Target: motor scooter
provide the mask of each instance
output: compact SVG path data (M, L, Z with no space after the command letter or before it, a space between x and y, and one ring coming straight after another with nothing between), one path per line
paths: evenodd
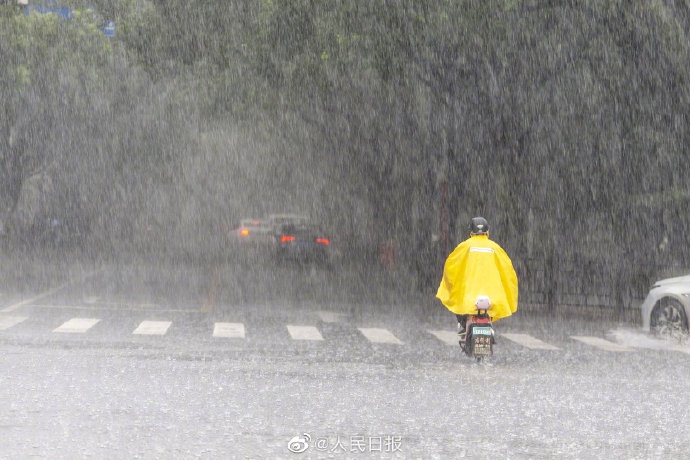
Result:
M493 355L493 346L495 343L494 332L491 319L488 313L490 302L489 298L485 296L480 296L476 301L477 312L468 316L466 326L464 340L461 336L459 343L461 348L468 357L473 358L480 364L485 358Z

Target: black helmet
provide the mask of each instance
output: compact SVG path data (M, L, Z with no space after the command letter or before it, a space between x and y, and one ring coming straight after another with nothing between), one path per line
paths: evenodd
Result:
M488 235L489 231L489 226L488 222L485 218L481 217L476 217L471 220L470 227L470 235Z

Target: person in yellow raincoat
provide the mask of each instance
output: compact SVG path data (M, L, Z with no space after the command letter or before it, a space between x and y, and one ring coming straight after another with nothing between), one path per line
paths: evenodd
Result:
M518 302L518 279L509 256L498 244L489 239L489 223L482 217L474 217L470 224L470 237L455 248L445 262L443 276L436 295L447 309L456 314L458 321L458 334L464 334L467 317L478 312L475 304L480 296L487 296L491 303L488 313L493 321L509 316L517 310Z

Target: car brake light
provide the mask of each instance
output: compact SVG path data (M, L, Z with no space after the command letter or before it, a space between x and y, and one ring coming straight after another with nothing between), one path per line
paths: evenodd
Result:
M241 236L249 236L250 231L246 228L241 228L239 233L240 233Z
M281 243L296 241L294 236L284 235L282 236L281 237Z
M316 242L320 244L327 245L329 245L329 240L326 238L316 238Z

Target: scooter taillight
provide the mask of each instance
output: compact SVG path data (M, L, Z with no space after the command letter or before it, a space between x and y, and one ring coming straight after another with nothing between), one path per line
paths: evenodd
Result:
M488 319L490 322L490 316L488 315L488 311L485 309L479 309L477 315L475 315L475 318L478 319Z

